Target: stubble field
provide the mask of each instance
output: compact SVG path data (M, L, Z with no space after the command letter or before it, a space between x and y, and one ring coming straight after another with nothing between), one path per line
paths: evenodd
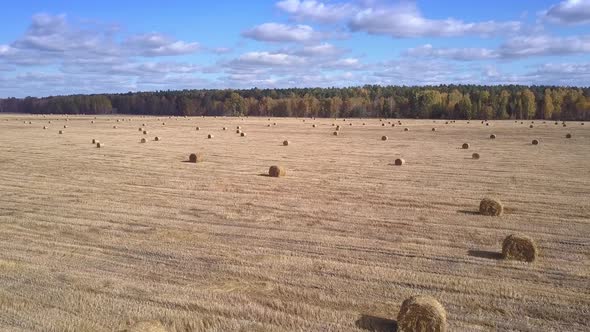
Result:
M170 331L392 331L402 300L420 294L436 297L447 310L450 331L588 331L590 318L590 125L568 121L567 127L537 120L531 130L529 121L491 121L488 127L478 121L449 123L429 120L390 120L250 118L188 118L109 116L53 116L0 115L0 331L121 331L140 321L157 320ZM502 239L513 232L528 235L538 243L540 255L534 263L500 260ZM504 203L505 214L497 218L477 214L480 199L493 196ZM284 165L288 175L277 179L265 176L270 165ZM205 162L187 163L189 153L204 152ZM339 136L333 136L333 123L342 127ZM407 164L394 167L395 158L404 158ZM98 139L104 146L96 148L91 139ZM470 157L475 151L482 156L478 161ZM247 136L236 134L239 125Z

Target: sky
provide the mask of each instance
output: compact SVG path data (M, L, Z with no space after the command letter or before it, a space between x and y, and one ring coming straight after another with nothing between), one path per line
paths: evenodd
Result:
M215 89L356 86L371 84L389 85L502 84L590 86L590 0L510 0L483 1L333 0L182 1L122 0L83 1L71 0L14 0L0 11L0 97L17 97L187 89Z

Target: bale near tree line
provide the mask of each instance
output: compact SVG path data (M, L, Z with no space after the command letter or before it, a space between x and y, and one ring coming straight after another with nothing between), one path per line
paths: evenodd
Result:
M269 176L274 177L281 177L286 175L286 171L284 167L274 165L269 168Z
M530 237L522 235L512 234L505 238L502 245L502 255L504 259L517 260L528 262L533 262L537 258L538 254L538 249L536 244Z
M503 206L501 202L497 200L489 198L484 198L480 203L480 205L479 210L480 214L488 216L498 216L502 215L503 211Z
M398 332L446 332L448 328L445 308L434 298L429 296L418 295L409 298L403 301L397 317L397 322Z

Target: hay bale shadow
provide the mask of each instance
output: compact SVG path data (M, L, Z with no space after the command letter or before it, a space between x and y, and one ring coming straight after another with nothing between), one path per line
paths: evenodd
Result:
M459 210L456 212L469 215L480 215L482 214L478 211L463 210Z
M502 253L490 251L476 250L468 250L468 255L474 257L489 259L497 260L501 260L502 258Z
M258 176L269 177L271 176L267 173L261 173L259 174L258 175Z
M378 317L370 315L365 315L363 314L355 323L356 326L362 329L373 332L394 332L398 330L397 322L394 320Z

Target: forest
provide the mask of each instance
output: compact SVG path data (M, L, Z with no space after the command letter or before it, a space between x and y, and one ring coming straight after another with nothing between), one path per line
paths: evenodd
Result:
M450 85L411 87L367 85L360 87L336 88L310 88L223 90L190 90L143 92L131 92L120 94L105 94L15 98L0 99L0 112L44 114L120 114L198 116L235 116L355 118L365 117L396 118L471 119L534 119L569 120L590 120L590 88L506 85L502 86Z

